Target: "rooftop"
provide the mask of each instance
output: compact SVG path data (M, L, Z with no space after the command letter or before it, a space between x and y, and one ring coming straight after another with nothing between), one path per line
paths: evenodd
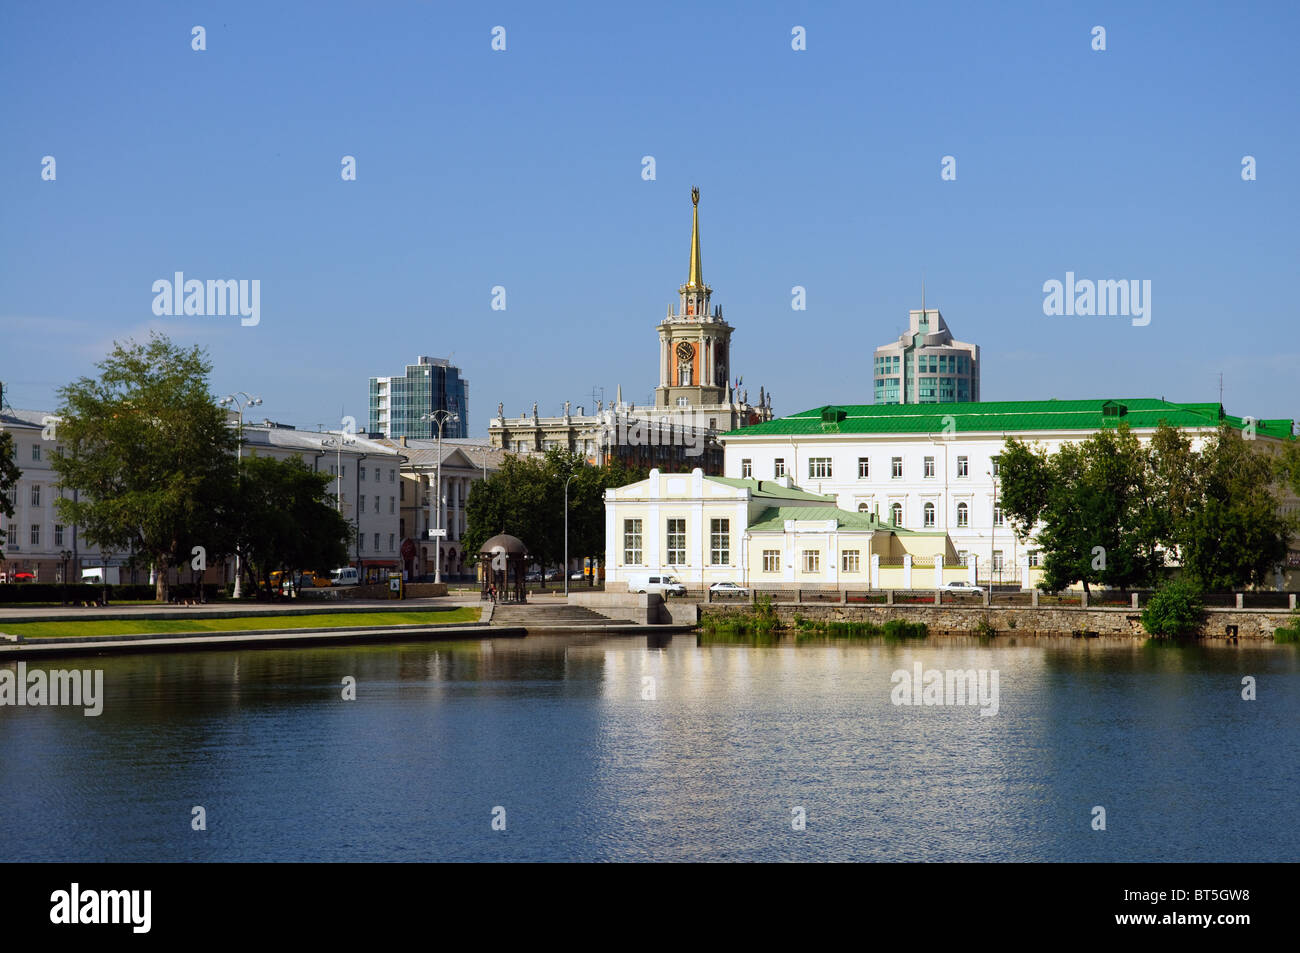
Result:
M1184 429L1213 429L1223 422L1242 430L1249 418L1227 415L1219 403L1180 403L1150 398L1020 401L918 404L827 405L724 434L726 438L780 435L844 434L937 434L955 427L956 432L1093 431L1125 423L1134 428L1154 428L1161 422ZM1255 433L1279 439L1294 439L1292 419L1268 419L1254 419Z

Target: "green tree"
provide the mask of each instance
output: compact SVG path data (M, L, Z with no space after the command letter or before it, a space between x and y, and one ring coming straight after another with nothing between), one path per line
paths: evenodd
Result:
M166 336L154 333L147 344L115 343L113 351L99 365L98 378L84 377L60 389L59 436L65 450L51 457L62 489L78 491L76 501L65 496L54 501L61 520L79 526L88 542L116 552L135 551L157 571L156 598L166 601L168 568L190 559L193 545L203 545L211 556L228 549L228 529L235 479L237 437L207 388L211 365L202 349L176 347Z
M16 462L16 446L11 434L0 431L0 516L7 518L14 516L14 509L9 497L15 491L21 472ZM0 526L0 546L6 541L5 530ZM0 559L4 550L0 547Z
M1043 553L1043 588L1053 592L1079 581L1087 592L1092 584L1125 588L1149 582L1163 561L1155 516L1159 504L1150 482L1147 453L1125 424L1117 428L1101 430L1082 442L1065 444L1053 454L1010 437L1000 458L1001 482L1000 502L1020 540L1034 536Z
M332 503L332 475L313 471L297 458L281 460L265 457L252 457L243 459L239 493L241 519L240 550L245 556L254 579L271 591L271 573L282 570L291 576L303 570L325 572L346 562L351 528Z
M1265 584L1273 570L1286 559L1288 539L1296 524L1281 513L1277 485L1277 461L1231 426L1224 423L1197 455L1190 474L1178 474L1187 483L1183 495L1188 501L1168 531L1169 542L1177 548L1185 573L1204 590L1233 589ZM1168 462L1157 462L1157 470L1172 469Z

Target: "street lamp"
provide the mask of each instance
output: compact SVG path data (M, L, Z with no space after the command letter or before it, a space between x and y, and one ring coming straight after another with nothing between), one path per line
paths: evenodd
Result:
M60 552L60 557L62 564L62 579L63 585L62 604L68 605L68 566L73 554L70 550L65 549Z
M569 514L568 497L569 482L578 474L573 473L566 480L564 490L564 561L562 570L564 577L564 588L566 599L569 595L569 549L568 518Z
M990 543L989 586L990 595L992 590L994 565L994 553L997 513L997 480L991 470L986 472L992 482L993 490L991 520Z
M435 583L441 582L440 569L441 540L445 534L441 519L441 501L440 482L441 460L441 443L443 426L448 422L458 423L460 419L458 414L445 409L439 409L430 413L422 414L420 421L430 420L437 424L437 458L436 462L434 503L437 525L434 532L435 552Z
M342 447L355 445L356 439L342 432L338 437L326 437L322 439L322 448L336 448L336 509L341 515L341 453Z
M242 463L242 447L243 413L246 408L262 404L262 398L250 395L246 392L241 391L221 398L218 402L219 406L227 407L234 403L237 409L239 422L238 427L237 460L237 480L242 483L242 474L238 465ZM240 555L238 546L236 546L236 578L234 584L233 596L236 600L242 597L242 576Z

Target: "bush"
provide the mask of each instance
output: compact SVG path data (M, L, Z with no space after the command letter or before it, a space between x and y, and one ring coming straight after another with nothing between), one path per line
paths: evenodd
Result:
M1291 626L1279 626L1274 632L1273 637L1276 644L1291 644L1300 643L1300 609L1291 615Z
M1198 634L1204 622L1204 606L1200 588L1182 579L1161 585L1152 595L1141 613L1141 624L1150 635L1177 638Z

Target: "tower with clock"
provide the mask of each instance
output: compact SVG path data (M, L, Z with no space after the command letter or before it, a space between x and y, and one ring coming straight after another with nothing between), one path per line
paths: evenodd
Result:
M722 418L727 419L733 404L740 402L740 395L732 392L728 377L732 327L723 319L721 307L710 304L712 289L703 281L699 229L699 188L692 188L693 218L688 279L679 289L679 303L676 309L670 307L667 316L658 327L660 350L660 375L656 395L656 409L698 416L711 410L723 411ZM728 418L725 427L734 425Z

